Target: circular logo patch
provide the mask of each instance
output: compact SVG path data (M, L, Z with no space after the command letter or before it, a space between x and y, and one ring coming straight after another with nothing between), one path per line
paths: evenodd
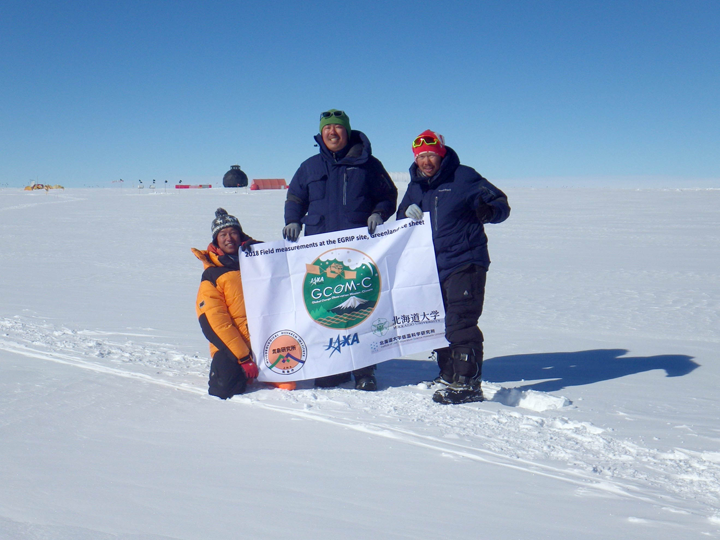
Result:
M306 308L311 318L320 325L332 329L347 329L359 325L371 315L377 303L381 288L381 279L374 261L364 253L354 249L333 249L322 254L311 264L306 265L306 273L303 285L303 295Z
M288 375L297 372L303 367L307 357L307 348L305 343L301 337L296 333L290 330L282 330L271 335L266 342L263 353L264 362L269 369L275 373Z

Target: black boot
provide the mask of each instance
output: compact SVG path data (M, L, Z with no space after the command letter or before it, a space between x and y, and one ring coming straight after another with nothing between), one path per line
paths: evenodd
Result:
M377 391L377 382L374 375L375 365L355 370L353 373L355 380L355 387L357 390L370 391Z
M433 397L433 401L443 404L456 404L478 402L483 401L484 397L481 388L481 379L482 351L478 357L473 349L463 349L459 348L452 350L452 357L454 373L453 382L445 388L436 391Z
M448 385L452 383L454 374L452 357L451 354L451 350L448 346L443 348L434 350L432 354L433 359L437 362L440 372L438 376L434 379L433 383L438 384Z

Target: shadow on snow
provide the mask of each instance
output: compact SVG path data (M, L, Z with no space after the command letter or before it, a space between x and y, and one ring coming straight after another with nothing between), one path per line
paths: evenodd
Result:
M654 370L664 370L667 377L677 377L689 374L699 366L690 355L662 355L646 357L637 357L625 356L629 351L622 349L599 349L583 351L527 354L505 356L486 359L483 364L483 380L495 383L518 381L526 382L517 390L532 390L544 392L551 392L574 386L580 386ZM386 361L378 366L379 383L383 386L399 386L432 380L437 376L438 370L435 362L405 359ZM539 381L530 383L526 381Z

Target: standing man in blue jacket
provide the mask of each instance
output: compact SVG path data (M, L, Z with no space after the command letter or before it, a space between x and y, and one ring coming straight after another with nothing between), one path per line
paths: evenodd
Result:
M470 167L462 165L455 151L445 145L442 136L427 129L413 141L412 147L415 159L410 169L411 181L397 212L397 219L408 217L414 220L421 220L427 211L431 222L434 247L445 311L446 338L451 346L434 351L441 373L434 381L443 387L435 392L433 400L444 405L482 401L481 372L483 357L483 335L477 324L483 308L486 275L490 262L484 225L490 223L501 223L510 215L510 208L505 194Z
M367 226L370 234L395 212L397 203L397 189L380 161L373 156L370 142L366 135L360 131L351 129L349 117L343 110L330 109L320 115L319 134L314 137L321 151L303 162L290 182L284 211L285 223L282 236L289 241L297 241L303 226L306 236ZM377 389L377 383L374 374L374 365L353 372L356 389L372 391ZM350 380L350 372L316 379L315 384L320 387L333 387Z

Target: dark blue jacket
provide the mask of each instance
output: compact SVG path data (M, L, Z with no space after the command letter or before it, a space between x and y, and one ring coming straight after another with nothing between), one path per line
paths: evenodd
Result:
M410 168L411 181L396 214L398 219L406 218L405 211L411 204L416 204L425 212L430 213L434 246L439 275L441 282L456 270L469 264L476 264L488 269L490 262L487 245L487 237L482 224L476 214L477 207L483 203L490 205L494 212L488 223L500 223L509 217L510 209L506 195L473 169L461 164L455 150L446 146L447 152L437 173L431 179L421 176L415 163Z
M366 226L369 215L378 212L385 221L395 212L397 201L397 189L380 161L372 156L371 145L364 133L353 129L348 145L339 152L333 153L325 145L320 134L315 136L321 152L302 163L290 183L285 204L285 223L304 223L305 236Z

